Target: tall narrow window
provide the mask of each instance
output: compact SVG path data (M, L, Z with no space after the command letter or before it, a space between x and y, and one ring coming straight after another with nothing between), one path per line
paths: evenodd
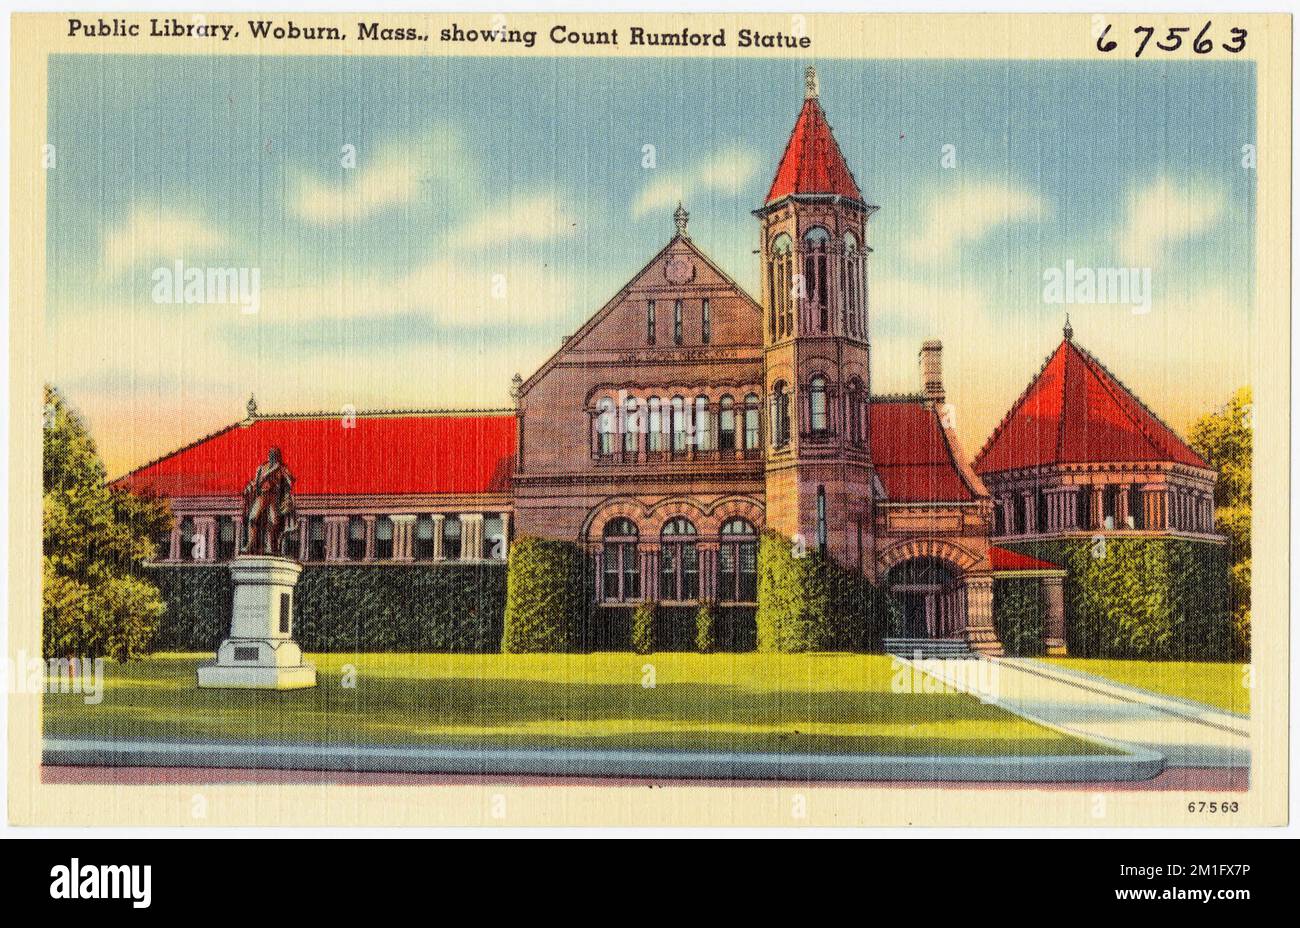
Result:
M674 323L673 332L674 344L680 346L683 342L683 331L682 327L683 321L683 301L679 299L674 302Z
M772 442L774 447L778 448L785 447L790 441L790 412L789 397L784 381L776 383L773 388L771 417L772 427Z
M857 237L851 232L846 232L844 239L845 252L843 264L844 298L849 334L856 336L861 335L860 278L860 257Z
M759 398L757 394L751 393L745 396L744 425L744 432L745 450L750 451L755 451L759 449L760 435L760 421Z
M365 556L366 541L365 532L365 521L359 516L353 516L348 519L346 552L348 560L362 560Z
M772 282L772 301L775 318L773 339L782 338L793 334L792 285L792 241L789 235L782 233L773 240L771 252L772 259L769 266L769 278Z
M711 340L711 319L710 300L705 297L702 302L701 321L701 340L704 345L710 344Z
M416 517L412 541L412 555L415 560L420 561L432 560L435 552L435 522L431 515L425 514Z
M642 415L640 401L631 396L626 403L623 425L623 452L625 458L635 459L638 452L638 440L642 422Z
M695 402L695 428L696 446L699 451L706 452L712 450L712 429L711 414L708 399L703 396L698 396Z
M724 523L721 530L721 542L718 552L717 598L724 602L755 602L757 597L757 536L753 525L742 518L733 518Z
M664 448L664 427L662 407L662 402L659 397L651 397L648 404L647 451L653 453L663 452Z
M375 534L376 532L375 553L376 559L385 560L392 559L394 554L394 524L391 518L387 516L380 516L376 519Z
M656 344L656 305L654 300L650 300L647 305L646 326L646 340L647 344L652 345Z
M824 435L828 430L827 403L827 388L826 379L820 375L815 375L810 382L809 402L810 426L812 433L817 436Z
M825 487L820 484L817 488L817 538L818 550L824 556L827 548L827 521Z
M612 400L603 397L598 403L597 420L597 448L599 456L605 458L610 457L614 454L616 431L616 411Z
M229 560L234 557L235 553L236 523L234 517L226 516L219 516L217 523L217 559L222 561Z
M730 452L736 450L736 425L733 399L729 394L720 398L718 432L718 449L723 452Z
M669 601L692 601L698 598L699 588L699 570L698 553L695 541L696 527L684 517L676 517L665 524L661 533L660 556L660 598Z
M829 301L827 267L829 236L825 229L814 226L804 237L804 285L808 303L813 307L817 314L819 330L825 332L829 327Z
M672 430L672 454L684 454L687 448L687 436L686 413L684 399L680 396L674 396L671 402Z
M637 526L629 519L620 517L611 520L606 526L603 533L602 559L603 599L610 601L625 601L639 599L641 595L640 570Z
M462 524L460 518L454 515L448 515L443 522L443 532L442 555L444 560L459 560L462 556Z

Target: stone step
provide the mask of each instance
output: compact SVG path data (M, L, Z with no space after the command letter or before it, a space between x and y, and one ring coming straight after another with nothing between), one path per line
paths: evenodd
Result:
M884 639L883 646L886 653L910 659L919 657L921 659L948 658L958 659L975 658L980 656L970 650L968 643L963 639L892 638Z

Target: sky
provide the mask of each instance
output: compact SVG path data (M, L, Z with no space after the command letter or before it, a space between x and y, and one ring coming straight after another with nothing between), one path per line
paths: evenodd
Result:
M1255 76L1252 62L658 59L58 55L50 58L48 116L57 162L47 175L47 376L86 417L113 476L240 419L251 392L263 411L507 407L512 374L527 376L669 240L678 198L688 207L692 240L751 293L758 293L758 208L802 103L804 66L818 65L822 105L865 198L880 209L870 220L869 308L876 392L916 391L916 354L922 339L943 339L946 384L962 442L972 457L1059 341L1067 309L1078 340L1179 431L1252 379L1255 177L1242 148L1255 142ZM1150 274L1151 306L1046 302L1043 275L1068 268L1135 268ZM157 280L179 260L184 266L256 269L260 288L255 312L229 302L158 302Z

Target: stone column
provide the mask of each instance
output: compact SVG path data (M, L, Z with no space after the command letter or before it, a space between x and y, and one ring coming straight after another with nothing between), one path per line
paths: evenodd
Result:
M444 540L443 536L445 517L443 514L433 514L432 518L433 528L433 560L440 561L444 559ZM462 553L464 550L464 531L462 527Z
M1101 485L1093 485L1091 489L1092 497L1092 510L1090 514L1092 523L1091 528L1100 530L1104 528L1104 487Z
M1043 577L1040 583L1044 612L1043 644L1048 656L1066 656L1066 641L1064 591L1064 577Z
M181 536L180 523L181 519L177 517L172 531L170 535L170 540L168 550L165 555L167 560L176 561L180 559L180 554L182 541Z
M416 516L411 514L390 515L393 525L393 561L408 562L413 561L413 533Z
M500 516L502 524L502 559L508 561L511 532L511 512L501 512Z
M600 603L604 598L603 546L599 546L594 549L595 591L595 602Z
M1130 510L1130 491L1127 485L1119 487L1117 497L1115 519L1116 528L1121 529L1127 529Z
M483 558L483 540L484 518L483 513L470 513L461 516L462 536L462 559L479 560Z
M1026 534L1036 534L1037 528L1036 498L1033 492L1023 493L1024 505Z
M310 540L310 517L301 513L298 517L299 532L298 530L299 553L298 560L303 563L307 563Z
M964 633L968 645L972 651L996 657L1004 652L997 636L993 620L993 580L991 575L968 575L961 580L966 592L966 617Z
M364 557L365 561L371 561L375 560L376 545L376 516L372 515L363 516L365 544Z
M700 545L698 548L700 561L699 566L700 575L699 586L699 601L704 602L710 602L716 599L716 577L717 547L712 545Z
M194 560L202 562L211 562L216 560L216 527L217 521L215 516L197 516L193 518L194 534L200 538L202 546L201 556ZM193 544L192 538L188 543Z
M1015 509L1013 497L1008 495L1003 497L1000 501L1003 511L1003 519L1004 533L1007 535L1015 535Z

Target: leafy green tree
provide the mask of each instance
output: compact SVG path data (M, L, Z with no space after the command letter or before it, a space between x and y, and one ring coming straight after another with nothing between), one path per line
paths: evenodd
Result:
M1249 655L1250 639L1252 461L1253 436L1252 431L1253 400L1251 387L1239 388L1222 408L1199 418L1190 431L1190 445L1220 473L1215 492L1216 519L1219 529L1228 537L1231 560L1231 589L1236 645L1242 656Z
M165 608L159 590L142 575L141 562L156 557L154 538L172 528L172 516L167 502L110 487L92 437L56 389L46 385L43 459L43 599L42 650L47 657L72 655L127 660L144 652Z

